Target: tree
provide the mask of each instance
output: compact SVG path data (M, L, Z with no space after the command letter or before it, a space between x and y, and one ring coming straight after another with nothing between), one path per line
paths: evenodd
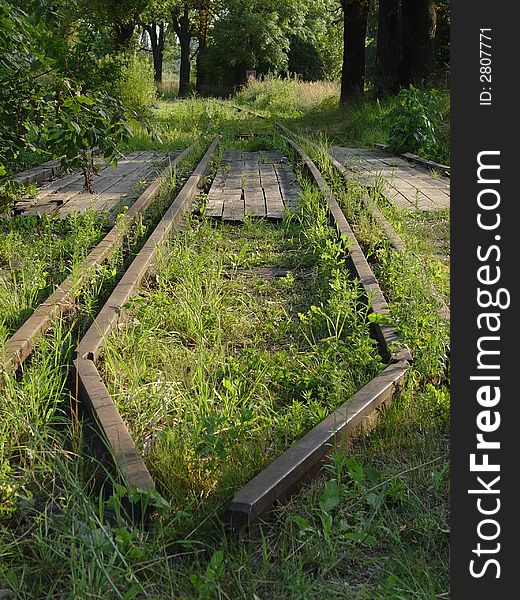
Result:
M344 104L354 97L360 96L364 93L365 71L365 45L369 7L369 0L341 0L344 16L344 43L340 103Z
M178 94L180 98L188 95L189 89L191 70L191 43L193 35L192 30L192 25L190 17L190 2L176 3L171 8L171 24L178 38L180 47L180 65L179 88Z
M302 23L305 17L301 2L294 0L228 0L210 30L210 44L207 51L207 60L220 83L227 85L240 85L247 81L247 71L254 70L260 73L270 71L276 72L285 71L288 65L288 54L290 46L290 37Z
M142 26L144 30L149 35L151 50L153 58L154 70L154 81L157 83L161 83L163 78L163 62L165 43L165 23L163 22L158 23L154 21L149 24L143 23Z
M92 148L96 147L110 160L116 160L117 144L129 135L122 103L106 92L88 85L80 78L86 74L79 70L76 80L69 76L78 45L82 50L81 28L74 26L81 22L77 3L69 2L64 12L44 0L39 0L37 7L29 0L25 3L32 13L28 15L13 4L0 2L0 207L15 199L17 191L12 179L13 172L20 168L19 160L25 154L39 155L43 158L60 156L65 167L76 166L83 170L86 190L92 191L92 175L94 170ZM87 61L84 66L88 68L91 64ZM57 39L56 32L62 34Z
M423 84L433 71L434 59L436 24L436 10L434 0L402 0L402 16L403 32L402 59L400 73L401 86L406 87L411 84L418 85Z
M117 48L120 49L128 48L133 37L137 26L140 21L140 16L150 3L150 0L120 0L116 2L112 0L83 0L87 14L91 13L101 20L100 24L108 24L111 29L112 35Z
M342 23L341 8L336 0L313 0L302 4L302 12L306 13L302 23L300 27L294 27L290 36L289 72L296 74L307 80L335 80L341 72L342 58Z
M376 92L378 96L397 93L399 89L402 54L402 23L401 0L379 0L378 25L376 64Z

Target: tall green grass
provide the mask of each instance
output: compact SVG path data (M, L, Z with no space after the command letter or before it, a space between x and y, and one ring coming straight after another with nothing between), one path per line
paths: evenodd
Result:
M0 348L5 341L24 321L43 300L54 290L55 286L62 282L102 238L107 224L105 218L90 211L83 215L72 215L63 220L59 218L18 217L14 219L0 220Z
M315 190L305 186L301 217L290 217L280 226L248 220L240 229L228 225L216 226L203 220L172 239L167 254L140 295L130 302L129 322L111 338L103 353L103 373L118 407L161 490L175 507L205 515L209 508L223 501L294 441L352 395L382 367L374 340L370 340L368 310L363 304L361 285L350 281L344 266L344 248L337 241ZM265 266L290 269L283 278L264 279L254 269Z

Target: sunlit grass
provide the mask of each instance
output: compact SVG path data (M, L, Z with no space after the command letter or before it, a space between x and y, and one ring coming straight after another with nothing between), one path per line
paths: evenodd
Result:
M344 402L382 367L375 342L369 338L368 310L363 307L362 288L350 280L344 265L341 249L321 207L316 192L306 187L303 194L304 207L301 220L293 217L281 225L249 221L239 229L230 225L216 226L208 222L196 223L173 239L147 286L131 303L129 322L112 337L103 354L103 371L122 416L126 420L161 490L181 509L206 501L206 511L213 498L225 499L300 436ZM285 277L266 278L256 274L257 267L287 268Z

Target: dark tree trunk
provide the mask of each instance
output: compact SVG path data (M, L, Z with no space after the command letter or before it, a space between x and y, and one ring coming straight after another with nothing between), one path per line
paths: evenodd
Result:
M342 0L342 4L344 13L344 46L341 89L341 103L344 104L354 97L361 96L364 92L365 56L365 41L366 35L369 3L368 0Z
M421 84L430 76L434 65L434 46L436 27L436 12L434 0L402 0L403 30L403 53L401 69L401 85L406 86L413 84Z
M154 81L157 83L161 83L163 78L163 60L165 40L165 36L164 23L160 23L158 27L156 23L152 23L151 25L143 25L143 27L147 32L150 38L154 67Z
M197 64L196 85L196 89L199 93L203 92L207 79L205 69L204 56L208 43L207 39L208 35L209 24L210 16L208 7L208 3L203 1L200 4L198 16L198 47L196 63Z
M128 46L133 36L136 24L136 19L126 23L117 23L113 25L113 33L116 45L121 48Z
M197 67L196 78L196 84L195 84L197 92L202 93L206 84L207 77L206 76L204 61L204 54L206 46L201 45L199 40L199 45L196 62Z
M180 17L172 13L172 26L179 40L181 52L180 72L179 83L179 88L178 97L185 97L189 94L189 89L191 69L191 63L190 46L192 37L189 18L189 9L185 5L183 13Z
M401 62L402 58L402 27L401 0L379 0L378 31L376 62L376 92L379 97L389 94L394 94L399 90Z

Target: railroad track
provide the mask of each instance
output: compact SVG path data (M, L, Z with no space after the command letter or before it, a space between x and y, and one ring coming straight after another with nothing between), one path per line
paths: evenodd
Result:
M219 145L217 136L120 280L77 347L74 356L75 392L81 404L91 415L99 433L99 451L122 476L130 487L146 490L154 489L155 483L98 370L98 362L108 335L116 329L124 317L124 308L129 299L135 294L157 256L159 249L182 224L183 217L200 191L200 185L208 171ZM315 474L327 456L345 435L352 435L368 420L372 419L381 405L391 400L403 384L412 361L411 353L403 344L395 328L375 320L372 324L373 334L386 365L383 370L234 494L227 512L230 520L236 528L250 523L270 510L275 503L287 497L299 483ZM346 238L349 249L348 269L361 284L372 311L384 316L389 312L384 296L347 220L324 177L311 159L291 137L284 134L283 138L325 200L330 220L340 236ZM3 370L11 370L22 364L30 354L39 336L48 329L54 316L64 311L73 296L73 282L69 276L9 340L3 360ZM109 256L118 243L117 232L113 228L84 261L83 278ZM159 190L159 181L155 181L139 198L127 213L131 221L148 208ZM275 168L265 181L263 190L265 213L258 213L259 217L269 218L267 194L277 189L282 202L285 198L281 178ZM242 178L242 195L233 190L234 198L240 198L247 213L247 185ZM292 189L289 203L285 202L285 209L294 208L295 197ZM191 149L186 149L174 162L178 165ZM251 174L251 166L243 156L245 173Z
M77 397L81 404L92 415L100 436L99 450L132 488L151 490L156 486L142 456L137 452L135 443L113 400L97 366L107 336L116 329L124 317L124 308L129 299L137 292L160 248L182 224L183 217L200 191L199 187L211 164L212 159L220 143L217 136L175 199L128 268L78 345L73 359ZM374 322L373 332L386 363L386 368L249 482L235 493L228 510L229 519L236 527L252 522L289 494L299 482L313 474L343 435L352 435L367 418L371 419L380 406L391 399L403 383L412 360L410 353L403 345L394 327ZM336 227L338 234L347 238L350 251L349 260L350 270L361 283L373 311L383 315L388 314L388 308L378 283L347 221L326 182L314 163L291 138L285 137L285 141L292 149L325 199L331 221Z
M403 254L407 251L406 244L372 199L368 193L364 193L360 199L375 223L377 224L384 233L391 247L398 253ZM429 283L432 296L437 299L439 306L439 314L442 319L449 322L450 320L450 310L447 304L433 285ZM347 169L341 162L337 160L329 150L327 150L327 157L330 161L334 169L345 182L348 188L349 182L349 175ZM418 156L414 162L431 169L431 164L437 165L437 163L431 163L431 161L422 161ZM277 121L276 126L287 135L294 135L292 131ZM305 140L309 145L318 151L322 150L319 146L308 140ZM420 256L414 255L420 260Z
M394 326L375 323L373 328L382 354L387 362L386 368L262 471L234 495L228 510L229 517L233 525L238 528L250 523L270 510L273 505L289 496L298 484L316 473L326 457L341 441L342 436L351 435L384 403L390 401L403 384L412 361L411 353L402 343ZM382 315L388 315L388 307L376 278L358 243L350 226L325 179L311 159L295 141L284 135L285 141L291 146L313 181L317 185L326 201L330 218L340 236L346 237L350 253L348 262L351 270L360 281L371 304L372 310Z
M154 482L142 458L135 449L135 444L112 399L100 375L96 365L106 337L117 325L123 306L137 289L157 254L158 248L165 243L178 225L190 204L200 190L198 186L210 167L211 159L220 144L217 136L144 245L127 270L76 349L74 361L78 398L93 416L103 439L104 446L109 452L116 466L130 486L145 490L154 489Z
M0 371L8 372L17 369L31 354L38 340L49 328L54 319L60 316L72 305L76 290L91 277L97 267L109 259L120 247L124 233L136 220L148 210L159 193L161 179L182 163L196 145L192 144L178 155L163 171L159 177L146 188L126 212L126 226L123 232L114 226L80 264L78 270L79 275L74 277L70 275L59 285L54 292L35 309L31 315L6 343L3 354L0 358Z

